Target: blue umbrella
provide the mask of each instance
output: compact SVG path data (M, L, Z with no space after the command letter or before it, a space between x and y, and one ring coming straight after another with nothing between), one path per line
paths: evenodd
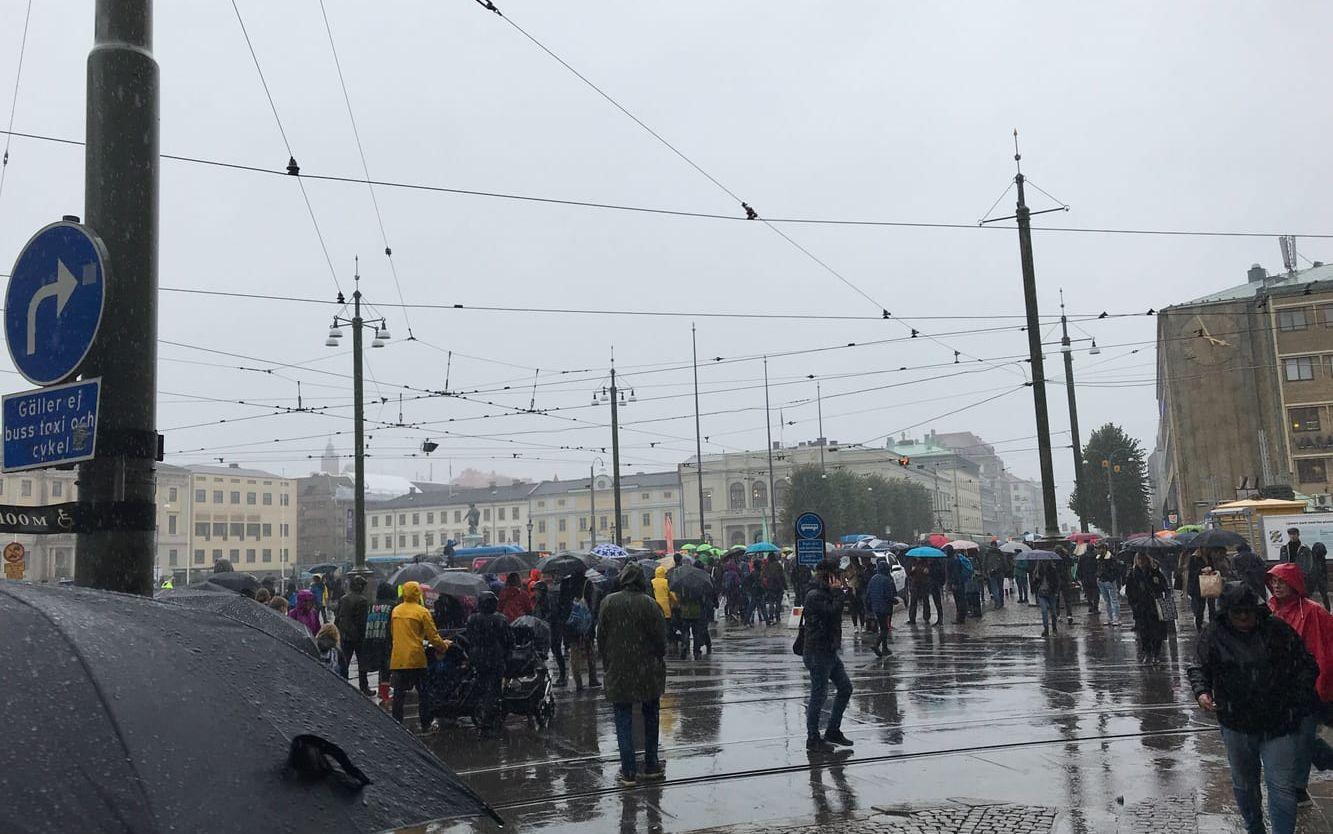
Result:
M591 553L607 559L615 559L624 558L628 555L626 550L622 547L618 545L610 543L601 543L592 548Z
M748 546L745 551L747 554L758 553L776 553L781 551L775 544L767 542L758 542Z
M904 555L910 558L946 558L946 555L942 550L928 546L920 546L908 550Z

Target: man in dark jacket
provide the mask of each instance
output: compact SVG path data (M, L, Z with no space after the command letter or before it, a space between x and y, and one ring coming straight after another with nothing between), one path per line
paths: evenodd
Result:
M765 623L770 626L776 624L780 617L783 599L786 589L786 578L781 564L776 554L770 554L762 571L762 579L764 594L764 615Z
M1004 581L1006 577L1006 563L1005 554L1000 550L996 541L992 540L982 555L982 565L988 592L992 598L993 608L998 609L1004 607Z
M850 700L853 687L838 652L841 644L841 619L844 594L834 588L840 584L835 564L822 563L816 573L816 582L806 595L803 614L804 643L802 657L811 679L811 690L807 707L807 747L821 748L826 743L851 747L852 743L840 730L843 714ZM826 732L821 735L819 728L820 714L827 698L827 691L830 680L835 684L836 692Z
M970 562L964 562L968 558L960 552L955 552L949 545L945 545L947 580L954 600L956 612L955 624L965 624L967 610L966 595L967 582L971 575Z
M513 647L513 639L507 619L498 612L498 599L493 592L482 592L478 599L478 610L468 618L464 634L467 642L468 659L476 673L475 693L476 701L476 715L479 726L488 729L492 727L499 710L500 690L507 662Z
M1236 556L1230 561L1236 579L1246 584L1250 589L1254 591L1260 600L1264 600L1267 595L1267 566L1262 558L1253 551L1248 543L1243 543L1238 546Z
M927 560L916 558L905 558L905 566L907 575L906 579L908 598L908 624L915 624L918 604L924 609L924 624L929 625L931 612L930 599L931 576ZM942 619L942 610L938 616Z
M943 611L942 596L943 590L948 582L948 569L947 558L933 558L922 560L927 563L930 579L929 594L934 603L936 611L936 626L943 627Z
M1313 557L1310 548L1301 542L1299 529L1294 527L1287 530L1288 542L1282 546L1279 556L1279 562L1294 562L1300 567L1304 576L1307 589L1313 587Z
M1097 573L1096 554L1093 548L1083 545L1084 551L1076 560L1075 577L1082 589L1086 600L1090 607L1090 614L1099 614L1099 593L1097 587Z
M633 706L640 703L644 727L644 780L662 780L666 764L658 758L658 735L660 698L665 689L666 624L660 606L646 591L647 584L640 566L632 561L622 569L617 578L617 590L602 601L597 640L604 676L604 690L613 707L621 767L618 779L622 786L632 786L638 781L633 734Z
M342 659L340 666L344 678L348 677L352 655L357 656L359 688L364 695L373 694L368 683L368 675L372 661L362 648L365 631L366 620L370 605L369 598L365 595L366 581L365 576L353 575L349 582L350 590L339 601L335 620L335 624L341 637Z
M881 657L888 652L888 640L891 635L891 618L897 591L887 560L879 560L874 573L867 584L866 599L869 614L872 616L877 627L877 639L871 650L877 655Z
M1271 615L1255 593L1240 581L1225 584L1217 618L1201 632L1196 648L1197 664L1187 669L1192 690L1200 707L1217 715L1232 774L1233 793L1249 833L1265 832L1259 778L1262 770L1269 797L1269 813L1275 834L1294 832L1302 746L1301 724L1316 703L1315 684L1319 668L1298 634L1282 620Z

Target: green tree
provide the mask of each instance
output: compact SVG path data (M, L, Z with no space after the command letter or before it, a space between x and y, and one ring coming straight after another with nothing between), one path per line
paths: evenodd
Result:
M883 537L887 535L900 540L910 540L931 527L931 503L928 491L920 485L901 478L888 478L878 475L858 475L839 470L822 473L817 466L797 467L792 473L790 497L782 509L779 536L784 541L791 541L795 515L809 511L818 512L825 520L827 537L831 542L843 535L862 533Z
M1093 432L1083 450L1083 489L1076 489L1070 498L1069 507L1102 530L1112 532L1111 505L1108 497L1107 478L1110 473L1111 493L1114 497L1116 516L1115 532L1122 535L1149 529L1151 524L1149 504L1149 481L1145 455L1140 443L1114 424L1108 423Z

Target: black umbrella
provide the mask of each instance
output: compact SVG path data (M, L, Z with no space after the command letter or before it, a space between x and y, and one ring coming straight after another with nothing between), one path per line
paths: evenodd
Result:
M238 593L245 591L253 592L258 590L260 583L258 579L251 574L231 571L211 574L208 579L192 584L190 588L207 591L221 589Z
M645 578L650 582L655 578L657 568L659 564L658 560L654 558L637 559L637 563L644 573Z
M479 572L500 575L516 572L526 576L531 568L528 562L513 554L503 554L492 559L484 564Z
M1179 533L1174 537L1173 541L1182 548L1191 549L1197 546L1195 542L1200 534L1195 532L1187 532L1183 533Z
M1218 548L1237 547L1243 544L1249 544L1245 538L1234 532L1219 528L1206 529L1197 535L1189 545L1193 548Z
M134 596L82 589L0 583L0 649L7 661L5 686L0 688L0 709L25 719L8 727L7 743L0 747L0 772L6 773L6 804L0 812L0 830L61 831L80 818L92 829L126 831L250 831L258 820L277 831L376 832L431 820L470 818L493 812L422 744L347 683L287 645L233 619ZM319 765L328 763L330 774L318 776Z
M1145 536L1128 540L1123 544L1122 549L1135 552L1154 553L1164 553L1179 550L1181 546L1170 539L1163 539L1150 536Z
M713 592L713 584L711 575L704 570L692 567L682 567L673 571L669 571L669 579L670 590L680 596L682 600L693 602L701 602L708 598Z
M312 565L305 568L305 572L313 574L317 573L323 575L331 575L337 572L341 566L335 563L330 562Z
M400 586L406 582L413 581L428 585L436 578L441 575L442 569L434 565L426 563L410 563L397 570L389 579L390 585Z
M188 588L163 590L154 595L157 601L190 609L206 610L253 627L318 659L319 654L308 630L304 625L263 604L237 593L229 591L217 592Z
M540 566L541 573L563 578L574 575L582 575L590 567L576 555L571 553L563 553L545 560L545 564Z
M470 597L475 598L489 589L488 583L479 575L467 572L454 570L442 573L428 583L430 587L438 593L458 597Z
M613 571L616 575L628 562L624 559L615 559L603 557L597 559L594 568L599 571Z

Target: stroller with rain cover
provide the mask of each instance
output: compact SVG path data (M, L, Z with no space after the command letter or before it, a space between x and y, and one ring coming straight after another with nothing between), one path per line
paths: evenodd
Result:
M545 662L550 649L550 627L541 619L529 615L518 618L510 627L515 647L507 661L506 678L502 691L502 713L527 716L531 726L546 727L555 713L555 701L553 688Z
M467 639L460 633L452 636L452 646L429 661L427 669L427 690L432 717L456 722L466 717L479 729L489 729L497 725L502 714L499 704L480 704L476 670L469 659Z

